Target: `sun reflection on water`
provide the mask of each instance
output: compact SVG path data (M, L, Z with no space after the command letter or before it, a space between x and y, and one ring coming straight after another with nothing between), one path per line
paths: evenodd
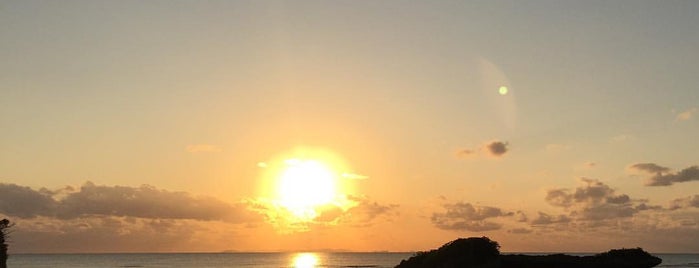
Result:
M318 258L316 254L310 253L300 253L296 255L295 256L293 260L293 267L296 268L315 268L318 263Z

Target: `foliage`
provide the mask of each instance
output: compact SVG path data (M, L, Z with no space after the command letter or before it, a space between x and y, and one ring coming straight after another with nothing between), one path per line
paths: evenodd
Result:
M402 261L397 267L402 268L433 267L449 268L452 267L497 267L499 252L499 244L486 237L472 237L470 238L460 238L445 244L438 249L425 252L419 252L407 260Z
M8 250L7 239L10 233L10 229L14 224L9 221L10 220L4 219L0 221L0 268L6 268L6 262L8 257L7 250Z
M532 255L510 254L500 255L498 243L486 237L462 238L449 242L437 249L423 252L418 252L408 259L403 261L395 268L530 268L613 268L644 268L653 267L661 263L661 259L651 255L640 248L630 249L615 249L592 256L574 256L563 254L539 255Z

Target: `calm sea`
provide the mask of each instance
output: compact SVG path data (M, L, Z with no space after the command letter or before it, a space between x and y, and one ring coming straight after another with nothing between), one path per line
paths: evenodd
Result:
M336 267L359 268L363 267L368 268L394 267L403 259L410 257L413 253L209 253L165 253L161 254L17 254L11 255L8 261L8 268L80 268L127 267L133 268L140 267L179 267L220 268L239 267L262 268L289 268L293 267L304 268ZM699 267L699 254L654 254L663 259L663 263L657 267L673 267L677 268L690 267Z

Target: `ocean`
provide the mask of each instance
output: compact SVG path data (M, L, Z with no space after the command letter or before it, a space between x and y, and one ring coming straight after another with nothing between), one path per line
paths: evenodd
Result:
M217 268L243 267L254 268L320 268L324 267L367 268L375 268L394 267L403 259L410 257L413 253L158 253L154 254L146 253L137 253L133 254L13 254L8 261L8 268L104 268L110 267L133 268L180 267ZM699 267L699 254L653 254L663 259L663 263L656 267L671 267L678 268Z

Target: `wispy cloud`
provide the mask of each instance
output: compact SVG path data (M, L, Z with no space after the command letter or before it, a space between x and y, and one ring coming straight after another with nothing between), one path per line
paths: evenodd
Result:
M675 118L675 121L686 121L692 119L697 112L698 111L696 107L692 108L691 108L677 114Z
M670 202L670 210L674 210L682 208L699 208L699 195L696 195L692 196L675 199Z
M546 213L542 212L538 212L538 216L534 219L531 222L532 225L545 225L561 223L567 223L571 221L571 218L567 216L562 214L560 215L550 215Z
M508 230L508 233L517 234L525 234L532 233L533 231L532 229L524 228L516 228Z

